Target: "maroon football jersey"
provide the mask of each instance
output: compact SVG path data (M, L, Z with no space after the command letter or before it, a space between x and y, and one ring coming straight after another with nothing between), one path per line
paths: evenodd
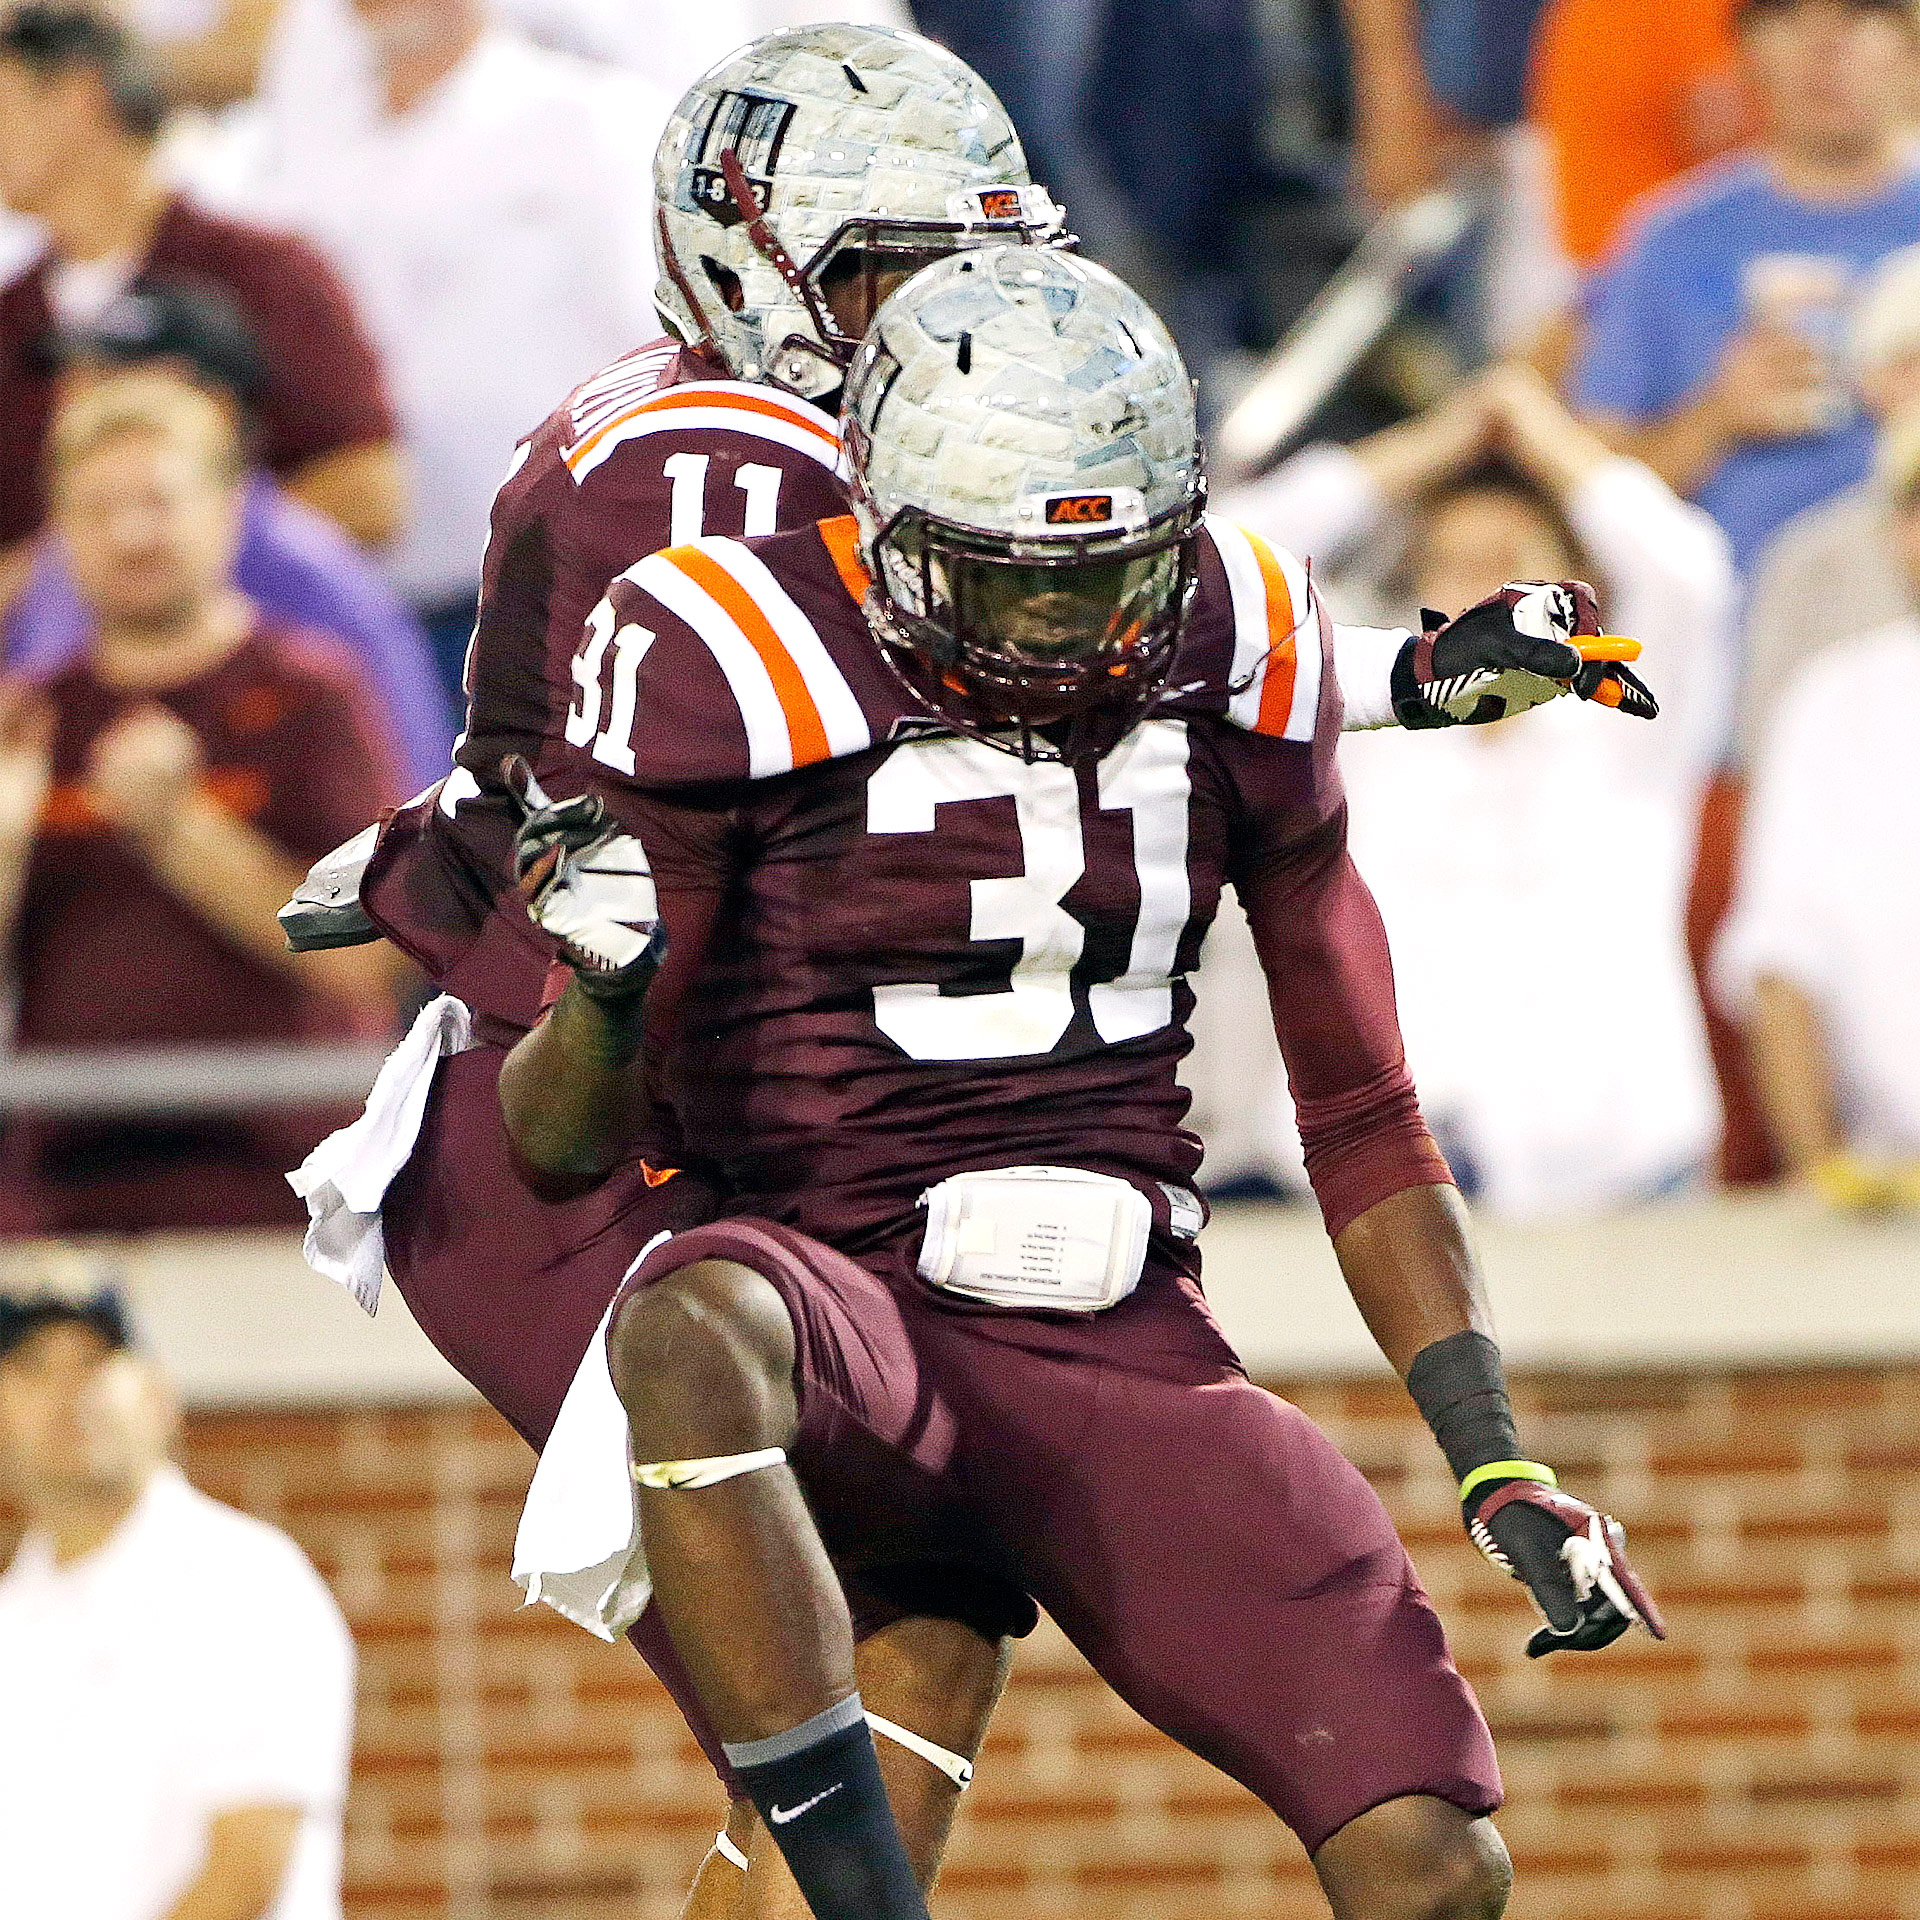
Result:
M962 1170L1026 1164L1077 1166L1134 1179L1168 1220L1167 1185L1185 1187L1201 1161L1175 1071L1188 1046L1189 975L1227 882L1250 911L1316 1182L1332 1231L1405 1185L1446 1179L1405 1072L1382 924L1349 858L1334 749L1342 715L1329 624L1297 563L1233 527L1203 538L1197 605L1163 691L1146 719L1096 764L1035 763L939 726L894 677L868 632L853 521L843 519L766 540L709 539L652 556L623 573L612 592L614 642L634 664L629 724L597 736L581 763L650 854L670 943L650 1004L652 1068L688 1137L763 1212L853 1252L903 1233L926 1184Z
M442 986L473 1006L490 1038L506 1040L533 1023L552 947L530 924L510 881L515 814L498 771L504 755L523 754L556 795L580 790L574 750L633 723L629 651L599 608L614 577L641 555L708 534L760 535L844 511L838 436L832 420L786 393L725 380L699 355L664 340L627 356L581 386L520 447L494 506L480 611L466 666L467 714L452 776L389 821L362 885L362 901L377 924Z

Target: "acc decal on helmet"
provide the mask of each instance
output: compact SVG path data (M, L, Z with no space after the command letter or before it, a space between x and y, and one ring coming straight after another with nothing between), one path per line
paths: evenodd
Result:
M958 248L1011 238L1041 242L1062 238L1061 210L1031 180L1015 129L995 95L963 62L930 41L896 30L841 24L783 30L763 37L711 71L680 101L655 161L656 237L661 273L655 299L668 325L687 342L704 346L741 380L773 382L815 399L840 385L857 343L835 320L825 294L830 275L852 262L909 271Z
M1159 689L1191 600L1205 489L1192 385L1174 342L1150 307L1107 270L1065 252L998 245L957 255L925 269L883 304L849 378L842 414L856 510L883 640L920 695L958 725L997 738L1007 722L1020 727L1017 751L1048 753L1032 728L1098 711L1129 725Z

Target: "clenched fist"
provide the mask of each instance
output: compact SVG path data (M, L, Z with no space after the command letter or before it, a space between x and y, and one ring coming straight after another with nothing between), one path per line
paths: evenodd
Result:
M200 741L191 728L166 707L151 703L134 709L102 733L93 745L86 770L86 790L92 805L119 833L145 846L163 844L197 785L203 769Z
M619 831L598 799L588 795L556 803L543 791L524 757L511 756L502 764L503 777L524 812L515 845L516 874L532 920L558 942L561 955L586 990L601 997L617 997L643 990L657 966L666 946L655 889L644 849L636 838Z

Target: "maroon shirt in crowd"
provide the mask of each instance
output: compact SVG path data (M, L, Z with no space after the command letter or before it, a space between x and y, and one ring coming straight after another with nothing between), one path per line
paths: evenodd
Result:
M354 1013L240 949L155 878L146 863L91 807L82 782L93 741L132 709L159 703L187 723L200 738L207 790L303 866L341 841L398 792L391 746L356 669L331 642L263 624L231 657L197 681L150 696L110 691L83 659L45 685L57 718L53 785L29 868L15 944L19 1049L96 1049L325 1040L359 1033ZM304 1211L282 1177L343 1115L294 1113L160 1123L24 1122L10 1129L0 1152L0 1224L12 1231L107 1231L148 1227L298 1223Z
M234 301L253 332L267 377L255 404L258 459L283 480L317 457L393 439L397 430L379 362L342 281L316 250L296 236L213 215L178 197L169 202L138 272L142 277L212 285ZM0 547L36 533L45 515L40 458L53 410L54 373L44 345L55 322L49 287L54 262L47 255L0 291L0 443L9 455L0 465Z

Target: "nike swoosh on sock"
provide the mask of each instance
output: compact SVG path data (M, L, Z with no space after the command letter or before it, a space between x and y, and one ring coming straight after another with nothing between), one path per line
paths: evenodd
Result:
M769 1809L769 1818L774 1825L784 1825L798 1818L825 1799L842 1790L845 1784L842 1780L790 1809L774 1806Z

